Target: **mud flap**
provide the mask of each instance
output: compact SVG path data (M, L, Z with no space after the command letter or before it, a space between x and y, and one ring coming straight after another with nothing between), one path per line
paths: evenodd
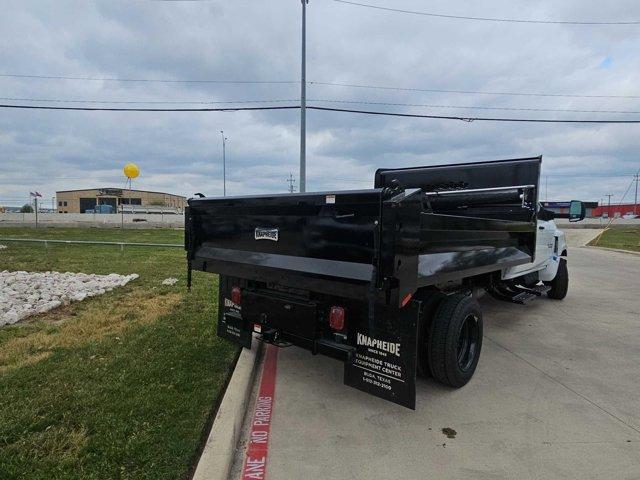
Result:
M219 301L219 310L217 326L217 335L241 346L250 349L252 342L252 332L249 325L242 317L241 306L232 302L227 293L230 289L227 284L229 280L224 276L220 276Z
M401 309L375 305L374 323L364 322L357 328L355 340L356 352L352 361L344 364L344 384L409 408L415 409L415 392L417 360L417 333L420 303L413 301Z

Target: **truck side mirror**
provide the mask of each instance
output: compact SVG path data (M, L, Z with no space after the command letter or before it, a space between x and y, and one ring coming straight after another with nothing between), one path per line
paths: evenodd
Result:
M575 200L570 201L569 214L569 222L576 222L580 221L584 219L586 214L586 209L585 204L581 201Z

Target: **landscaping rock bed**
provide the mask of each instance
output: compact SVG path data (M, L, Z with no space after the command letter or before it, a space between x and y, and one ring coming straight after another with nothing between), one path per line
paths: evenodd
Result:
M81 301L88 297L100 295L117 287L123 286L134 279L138 278L138 274L124 275L114 274L102 275L78 273L7 271L0 272L0 326L15 323L29 316L42 313L74 301Z

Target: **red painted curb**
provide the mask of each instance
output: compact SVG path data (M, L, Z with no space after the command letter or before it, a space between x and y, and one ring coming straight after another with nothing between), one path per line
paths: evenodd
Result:
M252 418L249 441L242 476L243 480L265 479L272 414L274 405L275 386L278 348L272 345L267 345L263 370L259 392Z

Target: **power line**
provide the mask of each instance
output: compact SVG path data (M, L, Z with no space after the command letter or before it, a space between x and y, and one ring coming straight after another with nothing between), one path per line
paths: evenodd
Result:
M79 176L75 177L64 176L60 177L46 175L38 176L39 175L20 178L11 177L13 181L24 181L59 180L80 180L101 181L117 183L120 179L117 173L112 175L84 177ZM540 177L548 177L553 178L557 177L594 178L623 178L634 177L636 173L610 174L600 174L596 173L590 174L564 174L560 173L548 174L542 172ZM370 181L367 179L359 178L333 177L331 178L334 179L344 181ZM5 199L9 197L0 197L1 199ZM285 181L289 182L289 178Z
M436 108L445 109L467 109L490 110L515 111L560 112L585 113L640 114L640 110L606 110L566 109L538 108L504 107L470 106L409 103L364 101L354 100L320 99L310 99L309 101L328 103L359 104L368 105L399 106ZM293 102L299 101L296 99L265 99L245 100L223 101L191 101L171 100L149 101L130 101L96 100L56 99L30 98L0 97L0 100L13 101L41 102L56 103L78 103L101 104L199 104L203 105L222 104L278 103Z
M619 205L622 205L622 203L627 194L631 188L632 184L637 181L637 177L640 173L640 169L638 169L638 170L634 175L634 177L622 196L619 202Z
M0 97L0 100L13 101L41 102L58 103L80 103L103 104L202 104L206 105L213 104L236 104L259 103L274 103L295 102L299 99L286 99L244 100L222 101L194 101L188 100L184 101L180 100L158 101L123 101L101 100L86 100L64 99L21 98L6 97Z
M227 84L296 84L300 81L286 80L238 80L216 79L153 79L131 78L98 77L80 76L44 75L12 74L0 74L0 77L43 79L72 80L95 81L118 82L164 83L180 83Z
M606 113L629 114L639 114L640 111L618 110L596 110L574 109L558 109L536 108L504 107L467 106L428 104L407 103L385 102L364 101L350 100L318 99L312 99L309 101L334 103L355 104L394 106L423 107L433 108L468 109L491 110L516 111L561 112L588 113Z
M509 23L544 24L579 25L635 25L640 24L640 21L565 21L543 20L536 20L505 18L482 17L454 15L399 9L375 5L343 0L333 0L334 2L339 3L391 12L433 17L460 20L466 20Z
M551 123L586 124L640 124L640 120L615 120L593 119L586 120L558 119L515 118L493 117L470 117L417 114L364 110L347 109L313 106L306 106L311 110L384 116L449 120L457 120L466 122L481 121L508 122ZM87 111L138 112L225 112L248 111L283 110L300 109L299 105L251 107L205 108L131 108L95 107L72 107L52 106L20 105L0 104L0 108L46 110Z
M248 111L281 110L299 109L298 105L290 106L274 106L252 107L239 107L217 108L128 108L92 107L74 107L52 106L22 105L18 105L0 104L0 108L29 109L52 110L83 111L104 111L127 112L225 112Z
M450 120L458 120L467 122L480 121L509 122L549 123L591 124L640 124L640 120L605 120L601 119L589 120L553 119L512 118L494 117L472 117L450 116L415 114L378 111L346 109L312 106L307 106L308 109L323 111L337 112L369 115L414 118L424 118Z
M466 94L521 96L546 97L589 98L606 98L639 99L640 95L594 95L572 94L525 92L511 92L443 89L402 87L378 85L345 83L336 82L308 81L307 85L326 86L333 86L353 88L373 89L416 92ZM76 76L8 74L0 74L1 77L74 80L128 82L163 83L199 83L224 84L300 84L299 80L268 81L256 80L231 80L209 79L182 80L164 79L103 78Z
M437 89L425 88L416 88L376 85L328 82L309 81L308 84L322 86L333 86L353 88L372 89L414 92L437 93L468 94L489 95L521 96L544 97L590 98L609 98L632 99L640 99L640 95L594 95L572 94L543 93L535 92L512 92L490 91L464 90Z

